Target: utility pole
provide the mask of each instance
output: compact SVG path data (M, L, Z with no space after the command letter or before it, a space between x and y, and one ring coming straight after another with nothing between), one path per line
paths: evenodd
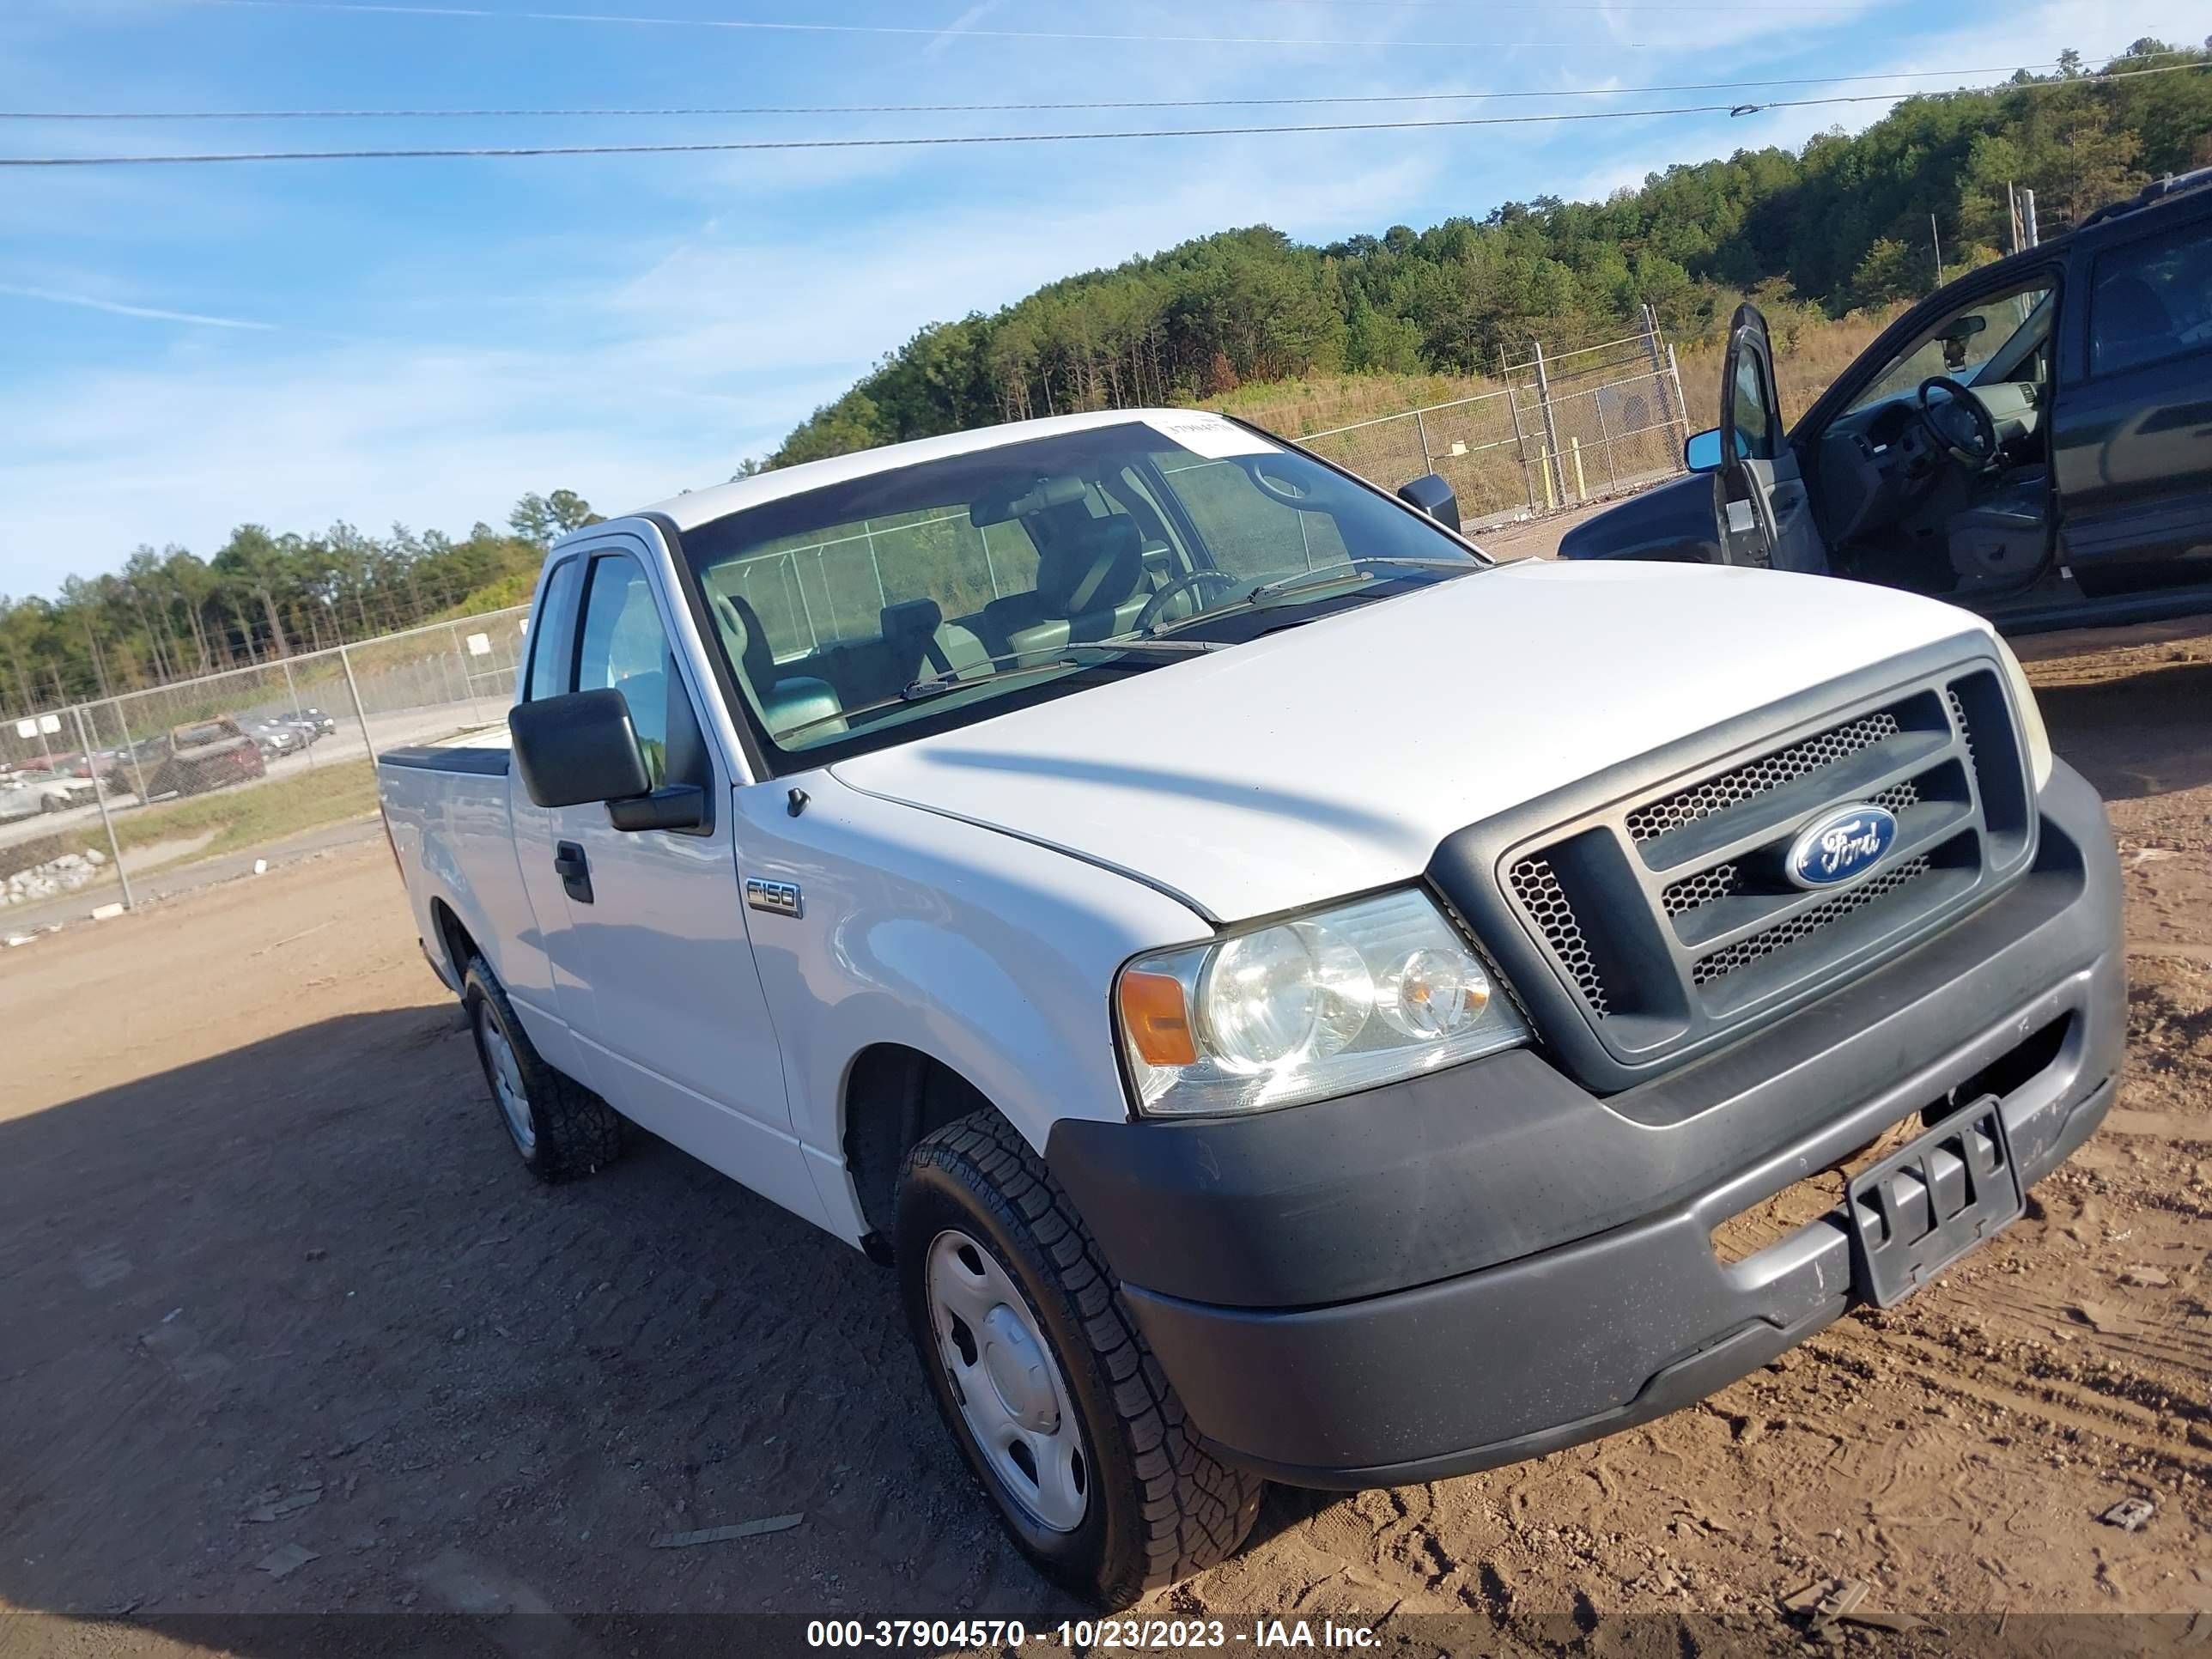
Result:
M1940 289L1943 282L1940 241L1936 215L1931 212L1930 216L1931 239L1936 266L1936 287Z
M2025 246L2031 248L2039 245L2039 235L2035 196L2033 189L2022 189L2020 193L2023 236Z

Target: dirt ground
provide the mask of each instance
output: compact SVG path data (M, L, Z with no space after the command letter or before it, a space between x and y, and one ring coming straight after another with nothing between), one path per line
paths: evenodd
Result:
M538 1612L532 1633L453 1651L640 1652L584 1615L733 1613L1023 1619L1034 1631L1082 1611L1042 1587L1000 1534L933 1414L881 1271L658 1142L588 1183L542 1189L512 1159L449 1002L422 963L381 839L50 938L0 957L0 1654L303 1651L285 1620L206 1626L210 1613ZM2155 631L2045 646L2033 668L2058 748L2106 793L2123 841L2133 956L2130 1069L2109 1126L2035 1194L2027 1218L1901 1309L1857 1314L1702 1406L1614 1438L1481 1476L1344 1498L1273 1491L1246 1553L1140 1608L1158 1615L1378 1620L1422 1651L1722 1651L1799 1640L1777 1600L1828 1575L1867 1582L1866 1609L1935 1621L1909 1636L1850 1626L1829 1643L1989 1651L2056 1612L2188 1614L2155 1644L2212 1636L2212 635ZM796 1514L791 1528L699 1547L653 1548L657 1534ZM2155 1506L2134 1533L2097 1519L2131 1494Z

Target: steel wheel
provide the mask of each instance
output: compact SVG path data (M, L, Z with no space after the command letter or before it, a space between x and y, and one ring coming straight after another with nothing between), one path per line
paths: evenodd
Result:
M964 1424L1004 1488L1039 1525L1054 1533L1073 1532L1087 1510L1091 1464L1060 1368L1024 1296L989 1251L964 1232L949 1229L938 1234L929 1248L925 1278L932 1329Z
M486 1003L479 1002L476 1017L477 1032L492 1092L511 1137L526 1159L534 1155L537 1141L535 1121L516 1055Z

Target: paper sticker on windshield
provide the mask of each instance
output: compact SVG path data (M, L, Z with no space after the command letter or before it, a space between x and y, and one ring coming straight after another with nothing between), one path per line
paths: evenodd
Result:
M1279 453L1280 447L1238 426L1206 413L1194 411L1186 414L1151 415L1145 417L1146 423L1179 446L1207 459L1224 459L1237 456Z

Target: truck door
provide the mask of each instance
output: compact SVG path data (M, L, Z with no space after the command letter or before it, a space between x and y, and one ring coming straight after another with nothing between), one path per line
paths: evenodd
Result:
M641 544L627 539L590 550L574 654L576 690L612 688L623 695L654 783L696 783L705 793L708 822L693 830L617 830L601 803L551 809L552 860L565 889L568 933L556 956L580 982L573 1020L598 1090L623 1115L787 1208L819 1220L820 1202L793 1130L778 1045L750 945L734 852L732 781L698 719L700 690L669 645L670 630Z
M502 983L541 1055L557 1070L592 1087L597 1086L588 1053L580 1047L571 1026L586 1001L581 982L565 957L568 945L566 900L560 878L554 871L550 812L532 801L517 769L509 766L509 822L520 883L538 928L534 937L516 941L519 948L506 953L501 965ZM575 625L585 558L572 555L552 565L541 581L532 612L526 661L517 701L526 702L560 696L571 690Z
M2084 591L2095 595L2132 592L2212 580L2212 214L2201 213L2097 252L2087 277L2086 312L2069 319L2067 368L2057 390L2052 447L2063 558Z
M1812 574L1828 572L1827 551L1814 517L1796 453L1784 442L1766 322L1755 307L1743 305L1733 316L1723 376L1719 435L1720 464L1715 473L1715 507L1724 562Z

